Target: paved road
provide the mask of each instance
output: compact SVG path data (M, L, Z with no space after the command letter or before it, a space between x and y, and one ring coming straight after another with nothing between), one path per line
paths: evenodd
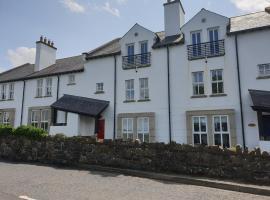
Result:
M142 200L218 200L255 200L270 200L270 197L266 197L233 192L195 186L168 183L146 179L107 173L72 170L66 170L40 166L19 164L0 163L0 200L18 200L22 199L29 200Z

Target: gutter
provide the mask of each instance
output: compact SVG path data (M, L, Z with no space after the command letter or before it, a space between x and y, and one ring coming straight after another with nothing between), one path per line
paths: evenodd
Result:
M171 122L171 98L170 83L170 50L168 45L167 47L167 73L168 89L168 112L169 128L169 141L171 144L172 140L172 136L171 129L172 131Z
M24 79L23 84L23 91L22 100L21 111L21 115L20 126L22 126L23 122L23 117L24 107L24 103L25 99L24 101L25 97L25 84L26 84Z
M242 134L243 144L244 148L246 148L245 133L244 121L243 110L242 92L241 85L240 67L239 57L238 48L238 36L236 33L235 38L235 44L236 52L237 68L238 84L239 90L239 94L240 108L241 122L242 130Z
M114 130L113 133L113 139L116 139L116 101L117 93L116 95L117 91L117 81L116 83L117 77L117 59L115 54L114 56L114 122L113 126Z

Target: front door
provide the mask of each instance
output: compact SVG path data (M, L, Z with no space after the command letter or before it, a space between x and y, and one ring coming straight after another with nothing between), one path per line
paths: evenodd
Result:
M105 137L104 138L105 130L105 120L104 119L102 120L98 120L98 138L99 140L103 140Z

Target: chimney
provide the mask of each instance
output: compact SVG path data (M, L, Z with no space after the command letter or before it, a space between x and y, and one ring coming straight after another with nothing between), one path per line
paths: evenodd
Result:
M182 4L180 0L167 0L166 4L165 2L164 5L164 15L165 31L165 35L166 37L169 36L180 34L180 28L184 25L185 21L185 12L183 8Z
M54 47L54 45L53 41L49 40L48 41L46 37L41 36L39 41L36 42L36 52L35 67L35 71L39 71L56 63L56 52L57 48Z
M270 6L265 8L265 13L266 11L269 15L270 14Z

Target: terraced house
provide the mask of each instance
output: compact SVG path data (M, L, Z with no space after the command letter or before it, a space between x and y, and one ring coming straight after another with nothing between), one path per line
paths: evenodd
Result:
M164 18L165 26L163 32L154 32L138 24L134 25L124 36L115 39L91 51L70 58L56 59L56 49L53 43L42 37L36 43L36 64L25 64L0 74L1 99L0 104L0 123L9 124L16 127L27 124L45 129L51 134L63 133L69 136L79 135L84 136L96 135L100 139L139 139L144 142L167 142L175 141L179 143L214 145L230 147L240 144L253 148L259 146L264 150L270 151L270 17L270 7L260 12L229 18L213 12L203 9L190 20L185 23L185 12L180 0L168 1L164 4Z

